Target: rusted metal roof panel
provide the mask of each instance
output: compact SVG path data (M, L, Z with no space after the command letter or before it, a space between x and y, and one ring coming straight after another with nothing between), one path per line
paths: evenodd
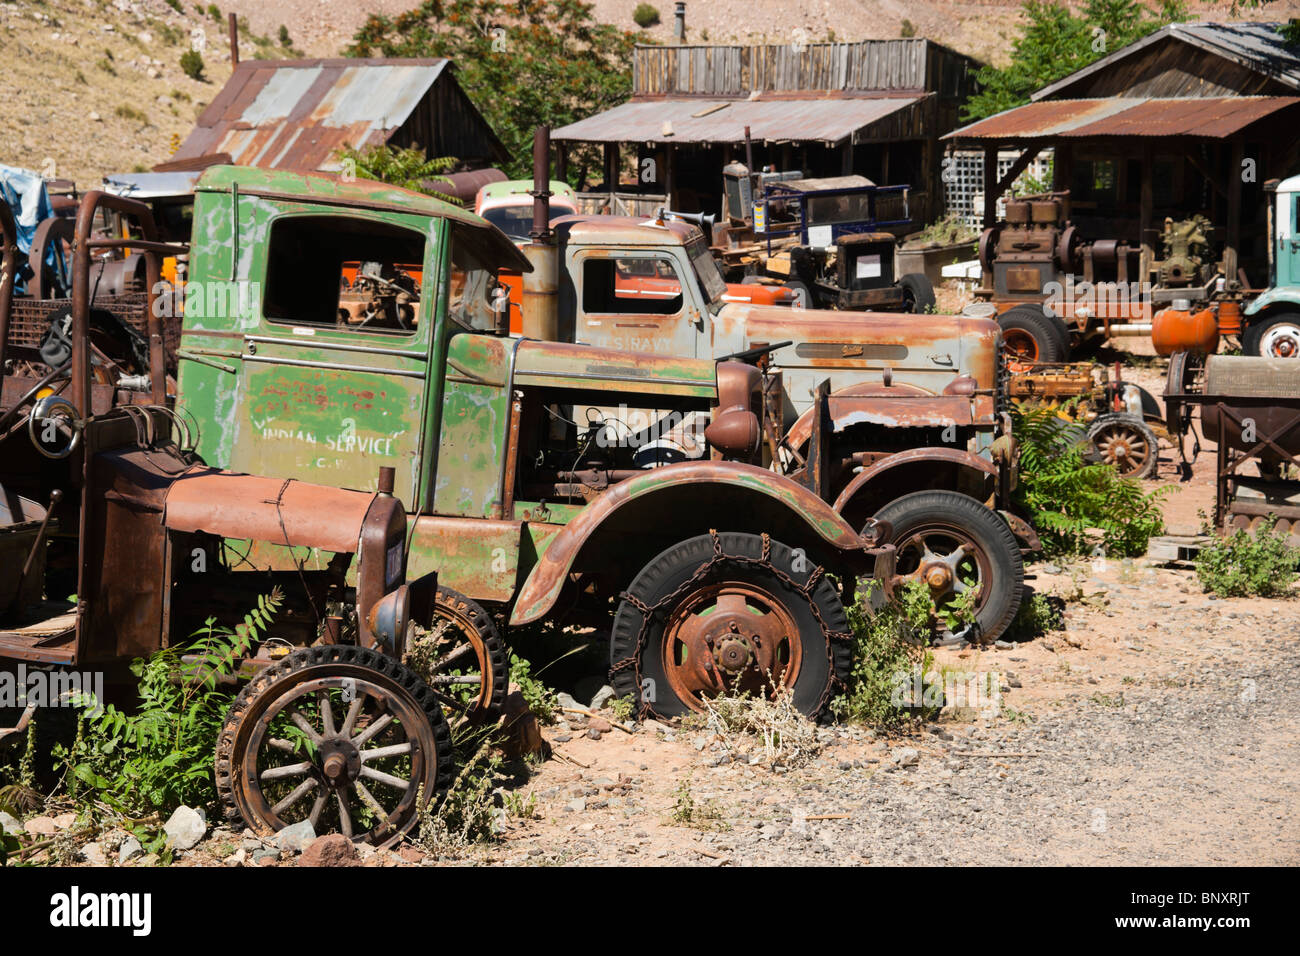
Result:
M878 121L922 101L925 96L877 97L782 97L747 99L636 99L555 131L551 137L556 141L675 143L743 143L745 126L750 128L753 140L765 143L819 141L838 144Z
M306 171L337 168L336 152L345 142L355 147L383 142L408 120L450 62L444 59L332 59L276 62L256 61L241 63L173 158L184 159L211 153L228 152L235 164Z
M1127 136L1225 138L1268 116L1300 105L1300 97L1223 97L1219 98L1121 98L1045 101L1030 103L981 120L947 134L943 139L998 141L1024 141L1036 139Z

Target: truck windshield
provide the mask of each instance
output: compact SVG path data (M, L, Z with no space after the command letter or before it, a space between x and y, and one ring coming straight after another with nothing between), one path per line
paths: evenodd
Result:
M530 200L527 204L500 206L486 209L482 213L483 218L494 225L511 238L517 241L528 240L533 220L533 206ZM552 222L559 217L576 214L577 209L552 198L550 209L550 218Z
M726 290L726 283L717 263L703 239L698 237L686 243L686 250L710 306L720 306Z

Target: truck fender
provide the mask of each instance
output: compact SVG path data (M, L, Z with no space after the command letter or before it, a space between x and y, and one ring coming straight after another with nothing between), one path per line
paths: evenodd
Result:
M970 452L959 449L922 447L901 452L879 460L857 474L841 492L834 504L834 510L852 520L870 515L857 515L853 507L854 499L863 500L866 491L877 489L887 482L902 480L905 472L938 465L943 465L957 470L970 491L965 491L978 500L985 501L992 495L997 479L998 469L996 464ZM919 490L926 487L908 479L897 494L890 494L880 501L881 505L902 493Z
M1244 316L1257 316L1270 311L1276 306L1300 307L1300 289L1293 286L1285 286L1267 290L1248 304L1243 311Z
M903 383L887 386L882 383L860 382L831 393L832 398L854 398L861 399L882 398L882 409L887 409L901 396L928 399L932 404L935 400L934 394L916 386ZM815 404L803 412L788 430L782 444L789 449L796 450L805 445L811 436L816 410ZM832 429L837 433L855 422L855 414L836 416L836 408L831 408Z
M729 530L751 530L727 525L727 516L748 512L762 517L751 525L784 541L792 533L816 544L809 558L820 563L833 556L846 569L861 573L871 571L882 550L873 547L888 538L890 529L872 526L864 537L811 491L792 480L753 465L707 461L675 464L654 469L613 486L588 506L555 537L521 587L509 621L513 627L539 620L551 610L583 547L601 528L640 512L642 506L652 507L660 522L671 520L681 523L683 538L702 532L683 523L683 507L714 498L704 514L690 516L705 532L711 527Z

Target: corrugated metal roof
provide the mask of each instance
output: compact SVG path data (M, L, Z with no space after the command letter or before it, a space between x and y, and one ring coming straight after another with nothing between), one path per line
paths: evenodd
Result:
M1286 45L1279 31L1281 24L1260 22L1206 23L1192 22L1170 24L1032 94L1031 99L1038 102L1066 89L1080 79L1106 69L1125 57L1171 37L1240 63L1300 91L1300 50Z
M1124 136L1225 138L1261 119L1282 110L1300 106L1300 97L1224 97L1220 98L1121 98L1039 101L1005 111L949 133L942 139L1016 141L1038 139Z
M450 62L444 59L325 59L284 61L247 61L240 64L172 159L182 159L223 152L229 153L235 164L298 170L338 169L336 151L346 143L356 147L384 142L407 120Z
M748 99L636 99L555 131L551 136L556 141L675 143L743 143L745 126L749 126L754 142L771 143L818 141L838 144L858 131L898 111L922 101L926 97L795 97L785 96Z

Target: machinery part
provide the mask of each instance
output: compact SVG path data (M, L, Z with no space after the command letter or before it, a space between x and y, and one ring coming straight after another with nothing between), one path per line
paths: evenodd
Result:
M937 610L942 614L970 588L980 589L973 607L974 620L954 630L945 625L945 638L964 638L974 643L989 643L998 639L1009 628L1019 608L1023 593L1024 568L1018 544L1005 520L976 500L953 491L923 491L905 495L880 508L875 517L893 525L893 542L897 549L894 588L909 580L919 580L928 585Z
M416 668L444 707L462 715L471 722L478 723L499 715L507 693L509 677L509 659L506 647L492 618L480 604L457 591L441 585L436 588L428 637L417 642L433 651L426 666Z
M69 457L80 443L82 427L75 405L67 399L53 393L37 399L28 418L28 431L31 442L43 456L53 459L63 459ZM59 436L65 436L66 445L55 444ZM59 425L61 419L65 424Z
M1156 435L1142 418L1128 413L1109 413L1098 416L1089 426L1087 436L1093 455L1100 461L1114 466L1121 475L1142 478L1154 477L1158 466L1158 444Z
M1220 336L1219 320L1214 308L1207 308L1194 313L1186 309L1168 308L1157 311L1152 319L1151 337L1156 353L1160 355L1170 355L1177 351L1194 350L1212 354L1217 350Z
M1204 372L1205 356L1195 352L1181 351L1171 355L1167 375L1165 395L1165 424L1170 434L1180 436L1186 434L1190 427L1192 406L1170 397L1178 395L1201 393L1203 389L1201 384Z
M1283 399L1300 397L1300 376L1289 360L1276 358L1214 355L1206 357L1204 364L1204 395L1227 396L1246 398L1276 398Z
M808 286L804 282L796 280L791 280L784 283L784 287L794 293L795 298L791 304L793 308L815 308L815 304L812 300L812 296Z
M228 822L244 822L257 833L267 834L309 819L318 834L336 830L356 841L388 847L419 822L419 792L430 802L450 784L452 773L451 733L431 690L412 670L375 650L349 645L324 645L296 650L252 679L232 704L218 738L215 766L217 788Z
M899 283L904 295L904 307L902 311L909 313L926 313L935 307L937 300L931 283L926 275L918 273L910 273L901 277Z
M42 221L38 226L32 240L29 255L29 265L33 274L29 291L33 298L42 299L65 298L71 295L71 281L63 248L65 243L70 247L74 239L75 225L72 219L59 216L52 216ZM45 262L52 248L55 253L55 265Z
M1300 313L1277 313L1251 322L1248 326L1242 338L1243 354L1250 356L1291 359L1300 358Z
M851 664L850 632L844 609L834 586L802 553L763 535L712 532L678 543L658 555L639 573L623 595L614 619L611 637L611 681L618 695L634 695L640 712L670 717L704 710L704 700L722 693L789 694L794 707L813 719L826 713L834 689L847 679Z
M1023 361L1039 363L1063 362L1069 358L1069 344L1062 324L1056 317L1047 315L1037 306L1017 306L1001 314L997 320L1003 331L1004 346L1016 358Z

